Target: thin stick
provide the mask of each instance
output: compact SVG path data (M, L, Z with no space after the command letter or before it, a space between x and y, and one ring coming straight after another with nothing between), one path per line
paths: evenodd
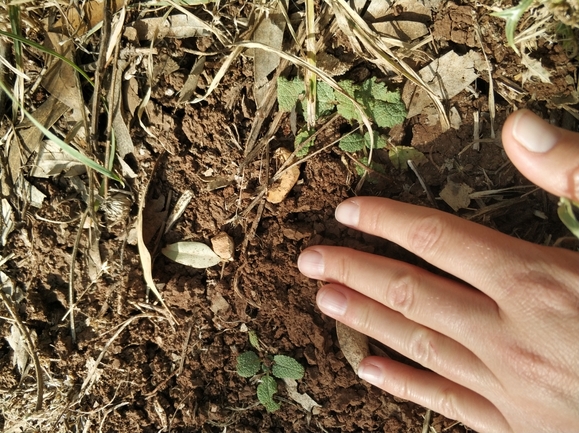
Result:
M76 257L78 252L78 248L82 234L83 228L89 211L89 207L82 215L80 220L79 227L73 248L70 267L69 280L69 306L70 326L72 345L76 344L76 331L74 317L75 296L74 287L74 272Z

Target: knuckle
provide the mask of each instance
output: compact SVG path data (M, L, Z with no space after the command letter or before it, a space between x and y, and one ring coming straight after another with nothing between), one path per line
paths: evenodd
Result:
M437 353L434 342L434 333L427 328L421 327L417 327L411 334L407 344L408 352L409 355L413 360L426 367L432 366L435 361L436 353Z
M384 304L408 317L410 316L415 308L415 296L416 290L420 283L420 275L415 272L410 272L404 269L395 274L389 281L383 294L383 298L382 300Z
M441 388L435 396L435 401L433 401L433 406L437 408L435 410L446 417L450 419L459 419L458 401L458 397L454 389L449 387Z
M407 242L410 250L420 256L424 254L434 255L441 247L442 238L444 233L451 229L445 216L438 213L433 213L425 217L421 217L410 225L409 229Z

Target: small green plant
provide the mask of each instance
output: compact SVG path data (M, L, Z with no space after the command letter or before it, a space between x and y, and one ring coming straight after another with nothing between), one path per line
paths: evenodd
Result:
M268 412L273 412L279 409L280 405L273 398L277 391L277 383L275 378L284 379L291 379L298 380L303 378L304 374L304 367L291 357L283 355L275 355L264 362L254 351L248 351L240 354L237 358L237 372L241 377L248 378L256 377L261 370L263 373L257 387L257 396L260 403L265 407ZM257 337L255 333L250 330L250 343L259 350L259 345Z
M317 84L317 106L318 116L326 115L335 110L343 117L350 122L362 123L361 115L351 99L356 101L363 109L366 116L380 128L390 128L405 121L407 113L406 108L398 91L390 91L384 83L379 83L374 77L357 84L350 80L342 80L338 82L340 86L349 97L333 90L329 85L322 81ZM303 112L302 101L305 93L303 80L297 77L289 80L281 76L278 80L278 102L280 110L288 112L295 110L299 113ZM342 150L352 153L365 152L370 148L370 136L368 132L363 135L356 132L342 138L339 145ZM294 144L297 149L313 135L314 131L306 128L297 134ZM374 149L385 148L387 142L385 136L374 133ZM308 144L302 147L297 154L298 158L305 156L314 143L311 139Z

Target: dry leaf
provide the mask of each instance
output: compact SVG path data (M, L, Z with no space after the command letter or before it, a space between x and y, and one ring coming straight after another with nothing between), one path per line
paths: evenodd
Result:
M269 74L277 68L280 62L280 56L274 52L257 49L254 52L254 90L255 102L258 108L263 107L264 98L268 91L270 83L268 79ZM253 41L262 43L278 50L282 50L283 37L286 25L286 20L282 13L270 13L265 15L257 27L253 34ZM284 2L279 2L278 7L285 7Z
M7 241L7 237L13 230L15 226L14 215L13 209L8 200L2 198L0 202L1 206L1 216L2 218L0 222L0 246L4 247Z
M177 242L162 249L162 254L174 261L178 263L200 269L208 268L214 266L222 260L210 247L203 243L199 242Z
M73 67L58 59L52 56L48 56L49 66L47 71L42 80L42 86L52 95L73 110L73 118L76 122L82 120L82 110L84 110L84 104L78 79L77 74ZM47 45L55 51L73 61L74 61L74 44L72 40L66 38L60 34L49 32L47 35Z
M86 173L86 166L63 150L55 143L50 140L47 140L42 142L39 148L35 163L30 172L31 177L46 178L63 174L66 177L73 177Z
M440 197L456 212L460 209L468 208L471 200L469 195L473 190L472 188L464 183L456 183L450 180L448 180L446 185L440 193Z
M194 196L193 191L189 190L185 190L182 195L178 199L176 204L168 218L166 222L164 233L166 233L173 227L176 222L184 213Z
M90 0L83 5L82 15L79 11L78 7L75 3L71 3L66 13L66 19L62 18L54 24L50 31L57 32L67 36L72 36L79 37L84 36L86 32L94 27L103 21L104 4L102 0ZM111 0L111 14L116 12L125 5L126 0ZM70 35L69 29L75 34Z
M543 67L540 61L532 58L528 54L524 53L522 54L521 63L528 69L522 73L522 85L528 80L536 76L541 82L546 83L551 83L550 77L551 73Z
M203 71L206 59L206 57L202 56L197 59L193 66L185 83L179 93L179 97L178 102L181 103L187 102L191 100L197 87L200 75Z
M356 373L362 360L370 355L367 336L349 327L338 321L336 323L336 328L338 340L341 349L345 357Z
M191 14L178 14L169 16L165 18L161 17L143 19L136 21L124 31L134 28L136 30L138 39L149 41L155 39L172 38L181 39L208 36L212 33L207 29L208 25L202 20Z
M485 70L486 66L480 54L472 50L466 54L461 56L452 51L437 59L421 70L420 69L419 74L430 90L443 100L447 100L455 96L466 88L478 78L477 70ZM423 109L432 103L430 96L422 89L417 89L415 85L408 81L403 90L402 97L408 109L407 119L423 112Z
M297 382L293 379L283 378L284 382L286 386L286 390L290 398L302 406L302 408L308 412L315 414L319 413L318 408L322 406L314 400L306 393L299 393L297 389Z
M276 204L282 202L297 182L300 175L300 170L298 166L294 166L286 171L275 185L270 188L267 195L267 201ZM279 161L282 164L288 159L292 152L284 148L278 148L275 152L275 156Z
M28 363L29 357L26 345L25 338L21 333L17 325L13 324L11 327L11 331L10 335L5 337L10 347L13 351L12 365L18 368L19 372L23 373L25 370Z

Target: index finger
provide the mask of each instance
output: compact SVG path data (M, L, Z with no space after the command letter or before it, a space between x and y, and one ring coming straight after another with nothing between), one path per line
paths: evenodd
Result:
M349 227L390 240L422 258L440 269L452 274L482 291L498 302L510 294L518 278L535 265L539 268L545 266L543 247L514 238L480 225L440 211L383 198L371 197L357 197L342 202L336 210L336 219Z

